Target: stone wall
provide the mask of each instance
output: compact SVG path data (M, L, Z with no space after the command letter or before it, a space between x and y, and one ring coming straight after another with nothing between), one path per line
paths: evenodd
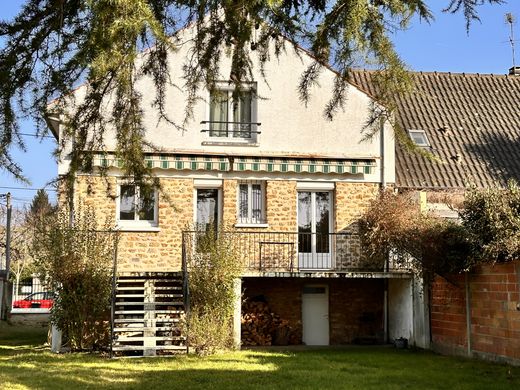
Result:
M366 342L383 341L383 298L384 284L382 279L361 279L275 278L244 278L242 283L244 299L252 299L262 296L268 303L271 311L286 319L297 333L301 342L302 330L302 296L303 286L307 284L327 285L329 289L329 332L331 345L351 344L357 342Z
M503 264L480 266L473 272L469 274L469 289L470 331L471 355L493 360L504 361L520 364L520 261ZM435 278L432 288L431 324L433 347L439 351L454 354L467 354L468 341L466 315L466 293L464 276L449 276L447 280L440 277Z
M121 238L118 255L118 270L122 272L137 271L180 271L182 253L181 232L193 226L194 216L194 186L192 178L160 178L161 190L159 196L159 208L158 213L159 231L121 231ZM238 231L297 232L297 192L295 180L266 180L266 216L268 227L237 228ZM357 232L357 219L376 195L378 190L378 184L351 183L337 182L334 197L334 221L337 232ZM103 178L90 176L80 176L77 181L76 190L76 203L80 199L85 203L94 207L101 222L108 221L108 227L114 227L116 219L116 204L117 182L114 177ZM222 190L222 221L226 227L233 227L237 220L237 191L238 181L234 179L224 179ZM339 237L338 242L338 254L342 249L350 254L342 257L348 260L346 265L352 265L357 261L359 253L359 240Z
M50 320L50 314L48 310L41 310L41 312L37 312L38 310L31 309L33 310L16 309L19 311L14 313L10 313L8 317L8 321L11 325L16 326L42 327L46 327L49 326Z

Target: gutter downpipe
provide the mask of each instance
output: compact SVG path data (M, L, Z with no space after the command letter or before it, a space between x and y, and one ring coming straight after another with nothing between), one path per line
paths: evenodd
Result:
M382 117L380 120L380 152L381 156L380 160L381 168L380 176L381 184L381 191L385 190L386 186L385 165L385 122ZM385 278L384 283L384 295L383 299L384 309L383 311L384 315L384 343L389 343L389 300L388 287L389 283L388 278ZM387 257L385 264L385 272L389 272L389 258Z

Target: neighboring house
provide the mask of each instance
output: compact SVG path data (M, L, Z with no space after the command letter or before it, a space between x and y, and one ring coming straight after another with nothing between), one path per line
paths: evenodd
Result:
M109 153L115 149L107 137L107 155L97 158L97 166L107 166L111 193L107 193L106 181L97 175L79 174L76 181L75 198L94 205L99 213L112 219L114 228L121 232L117 267L119 288L115 321L116 332L132 324L147 337L169 317L168 309L183 310L182 306L174 303L149 303L151 291L171 275L182 277L182 266L196 246L190 244L192 227L223 225L234 230L246 262L241 284L244 299L264 299L275 314L289 321L299 343L319 345L382 341L403 336L413 341L417 333L429 333L414 326L411 274L408 270L370 270L361 265L357 219L382 187L394 184L394 141L387 123L371 141L362 141L362 134L373 100L367 92L352 85L348 89L345 107L331 122L323 118L323 110L331 94L335 74L329 69L324 70L307 106L299 100L297 87L300 75L313 60L303 49L297 54L290 50L265 65L266 83L256 66L253 81L244 86L246 91L238 101L233 101L230 84L224 75L214 91L205 91L194 107L194 119L183 132L165 122L159 122L155 110L149 106L154 97L150 79L141 82L148 140L162 147L160 152L150 152L146 157L154 175L160 179L161 189L150 194L122 180L117 161ZM179 122L183 119L186 94L171 86L166 93L170 117ZM171 75L182 75L183 57L189 50L184 44L170 61ZM66 152L59 162L59 174L67 173L68 162ZM59 138L63 133L58 120L50 118L49 123ZM224 59L221 74L228 75L229 60ZM153 349L156 341L134 349ZM122 297L133 288L135 299ZM119 347L125 349L124 335L119 338ZM168 343L163 343L160 348L168 349Z
M520 183L520 67L510 69L508 75L472 74L425 72L414 73L415 92L399 101L396 117L398 123L416 143L440 158L441 162L437 163L417 155L411 155L400 149L396 148L396 187L399 192L417 191L425 207L443 217L457 218L457 211L447 204L459 206L468 185L483 188L494 186L504 187L511 178ZM511 362L520 363L520 260L510 263L480 267L465 275L444 275L448 278L436 277L431 287L431 325L432 347L440 351ZM374 86L371 81L372 71L354 71L352 75L353 82L365 90L374 92Z
M520 67L510 70L508 75L452 73L434 72L413 72L415 88L412 94L398 101L396 120L402 129L408 132L413 141L439 158L440 163L416 154L411 154L397 147L396 152L396 188L401 191L412 190L421 190L429 193L442 191L463 192L469 185L483 188L493 186L505 186L509 179L520 181L520 117L519 113L520 91ZM354 83L370 93L375 93L375 88L371 81L372 71L352 71L351 76Z

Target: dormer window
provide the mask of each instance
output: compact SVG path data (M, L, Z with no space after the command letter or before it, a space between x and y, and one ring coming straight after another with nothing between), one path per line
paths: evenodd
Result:
M218 85L210 92L209 99L209 111L208 120L200 122L207 125L202 131L207 133L209 137L212 141L225 141L252 142L256 141L259 123L256 123L256 100L254 89L250 86L244 87L239 94L234 96L234 86L226 84L224 85Z
M425 131L423 130L419 130L415 129L413 130L409 130L409 134L412 140L417 146L424 147L429 147L431 146Z

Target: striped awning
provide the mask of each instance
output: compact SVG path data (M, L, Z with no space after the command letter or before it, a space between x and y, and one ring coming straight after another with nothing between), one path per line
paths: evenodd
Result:
M374 172L376 164L375 159L312 159L278 158L234 157L224 156L176 155L147 155L145 159L149 168L155 168L171 170L238 172L268 172L277 173L281 172L300 173L345 174L370 174ZM108 155L97 155L94 164L101 167L121 167L122 165L115 157Z

